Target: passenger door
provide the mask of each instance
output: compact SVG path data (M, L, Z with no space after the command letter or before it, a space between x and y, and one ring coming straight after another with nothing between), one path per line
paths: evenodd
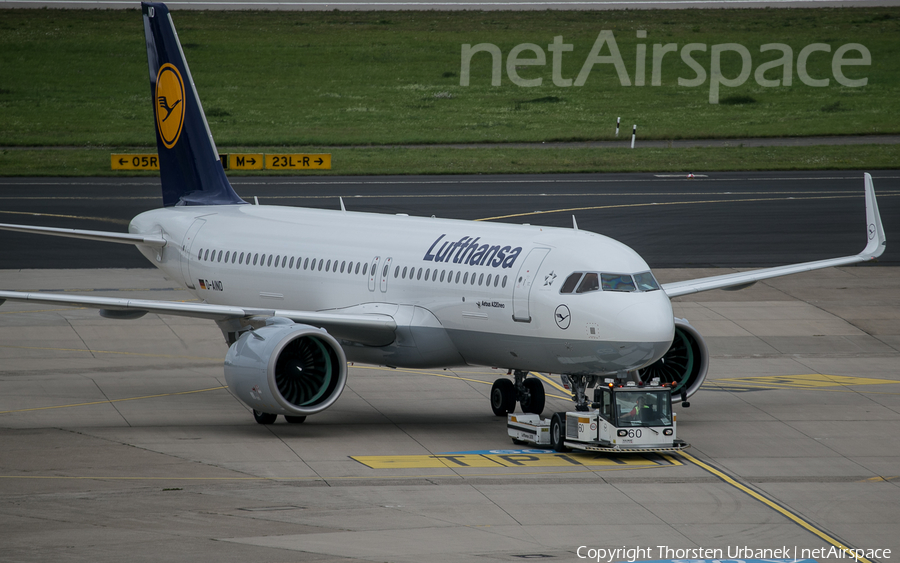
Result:
M515 282L513 297L513 320L517 322L531 322L529 302L529 295L537 272L541 264L550 250L549 248L534 248L528 254L520 269Z

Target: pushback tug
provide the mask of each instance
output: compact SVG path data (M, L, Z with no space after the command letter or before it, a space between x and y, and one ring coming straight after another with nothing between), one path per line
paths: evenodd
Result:
M647 386L631 381L619 384L608 378L605 385L595 388L593 401L585 411L557 412L549 419L543 419L537 414L508 414L508 434L516 444L533 444L539 446L549 446L558 453L569 449L616 453L662 453L680 451L690 446L676 436L676 416L672 409L671 393L672 387L659 383L659 378L654 378Z

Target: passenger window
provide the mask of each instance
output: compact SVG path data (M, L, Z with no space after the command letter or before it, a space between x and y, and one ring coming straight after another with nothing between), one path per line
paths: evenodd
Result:
M259 256L258 253L256 254L254 254L253 261L253 266L256 266L258 261Z
M461 272L457 272L456 275L455 279L455 283L459 284Z
M280 255L276 256L274 263L277 268L281 257Z
M593 272L585 273L575 293L582 293L600 290L600 286L598 274Z
M243 251L240 255L238 262L239 264L243 264L244 260L244 253Z
M341 262L340 273L344 273L346 264L346 260ZM352 265L351 266L352 268Z
M422 268L420 268L418 269L417 278L415 279L420 280L421 280L423 271Z
M320 259L318 262L318 271L321 271L324 265L325 265L325 261L324 259Z
M389 265L385 264L385 265L383 268L382 276L383 278L387 278L388 277L389 269Z
M407 274L408 269L405 265L402 271L402 278L405 279Z
M224 259L225 263L228 263L230 255L230 251L225 253L225 257Z
M273 258L272 255L269 255L267 265L269 267L271 267ZM277 263L276 264L277 266Z
M288 268L291 269L293 268L294 264L295 257L294 259L293 255L290 259L290 260Z
M203 258L203 249L201 248L198 255L198 260L202 260Z
M507 277L506 274L503 278L502 283L502 287L505 288L507 284L508 275Z
M469 274L470 273L466 272L463 277L463 282L464 286L468 281L468 278Z
M331 265L331 260L328 260L326 264L325 269L326 272L330 271ZM320 265L321 267L321 262Z
M560 293L565 294L572 293L575 289L583 274L582 272L577 272L570 275L566 280L562 286Z
M359 274L360 268L360 263L357 263L355 269L355 274Z
M236 251L232 253L232 256L231 261L233 265L236 261L238 255Z
M297 257L296 264L296 269L298 269L298 271L301 267L302 258L301 257Z
M446 272L447 271L442 270L441 273L440 277L440 281L443 282L445 278Z
M367 273L368 263L367 263L363 265L363 269L362 273L364 276L368 274Z
M486 286L490 286L491 284L492 275L490 273L487 277L486 282Z
M204 261L207 261L209 258L209 249L207 249L204 257Z
M499 275L496 275L494 281L494 287L497 287L500 279Z
M479 277L478 284L480 286L483 284L484 276L483 272Z
M304 270L306 270L309 264L310 260L311 259L307 258L304 261ZM314 266L314 260L313 262L313 268Z
M636 289L633 281L630 275L606 274L601 274L602 283L604 291L633 292Z
M285 257L282 257L281 266L283 269L286 265L287 261L287 256L283 256ZM292 257L291 262L293 262L293 258Z

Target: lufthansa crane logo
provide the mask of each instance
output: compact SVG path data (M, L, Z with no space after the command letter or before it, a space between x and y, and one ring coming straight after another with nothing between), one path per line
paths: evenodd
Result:
M571 315L570 311L566 305L559 305L556 309L554 314L556 323L560 329L564 330L568 328L570 324L571 320Z
M178 141L184 121L185 107L184 101L185 93L183 80L177 68L169 62L160 67L157 77L155 94L156 112L156 119L159 133L165 147L171 149Z

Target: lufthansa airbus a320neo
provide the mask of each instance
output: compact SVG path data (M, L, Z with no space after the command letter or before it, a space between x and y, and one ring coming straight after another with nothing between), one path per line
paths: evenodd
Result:
M514 379L499 378L491 388L491 408L502 416L519 406L524 412L539 413L544 409L544 386L531 372L559 374L572 390L577 410L588 408L586 390L607 377L638 379L663 378L683 402L698 390L706 377L708 353L702 337L686 321L674 318L670 298L718 288L739 288L767 278L876 259L885 249L885 238L870 175L865 174L866 246L857 255L659 285L646 262L632 249L610 238L581 230L349 212L247 204L226 179L169 11L163 3L142 3L164 207L138 215L130 222L129 234L2 224L2 229L135 245L152 264L183 284L200 302L190 303L0 291L3 300L97 308L104 317L133 320L147 313L195 317L216 321L229 345L224 367L229 389L252 409L257 422L270 424L281 414L292 423L332 406L346 385L348 361L412 368L482 365L509 369Z

